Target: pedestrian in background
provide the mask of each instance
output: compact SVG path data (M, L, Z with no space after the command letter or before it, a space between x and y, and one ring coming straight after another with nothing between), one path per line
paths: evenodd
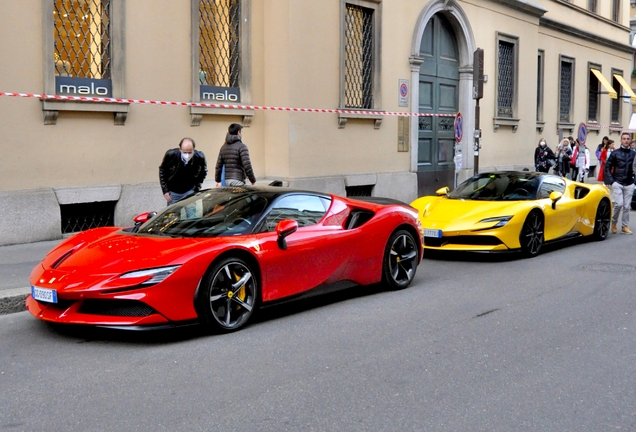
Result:
M614 141L609 139L604 141L604 146L600 152L599 161L600 163L598 176L598 180L602 182L604 181L604 172L605 166L607 159L611 153L614 148Z
M557 174L563 177L569 177L570 167L570 162L572 154L572 150L568 139L564 138L559 145L556 150L557 158Z
M619 148L611 152L606 162L604 178L605 184L610 185L613 205L612 225L611 229L613 233L617 233L617 226L619 215L622 209L622 225L621 232L625 234L633 234L628 225L629 221L630 209L634 188L635 159L636 153L630 150L630 141L631 137L629 133L624 132L621 136L621 144Z
M554 163L557 158L553 151L548 147L545 139L541 138L535 150L534 158L535 166L535 171L547 173L549 169Z
M587 147L577 139L576 142L577 144L573 151L572 158L572 163L574 166L576 174L575 179L579 182L584 182L586 174L589 172L590 160L590 153Z
M570 178L576 182L576 178L577 172L574 159L571 156L570 165ZM568 136L568 140L570 144L570 147L573 153L577 146L577 144L575 140L572 136Z
M204 153L200 151L195 150L195 143L193 139L186 137L181 140L178 147L167 151L159 168L159 177L161 187L168 205L193 195L200 190L203 182L207 175L207 165Z
M630 144L630 147L632 151L636 151L636 140L632 140Z
M601 153L604 148L606 148L609 138L606 136L604 136L601 143L598 145L596 150L595 153L597 159L600 162L601 157Z
M225 181L228 186L244 186L247 177L253 186L256 181L252 167L248 148L242 141L242 126L233 122L228 128L228 132L225 139L225 142L220 149L215 169L215 180L218 186L220 185L223 166L225 166Z

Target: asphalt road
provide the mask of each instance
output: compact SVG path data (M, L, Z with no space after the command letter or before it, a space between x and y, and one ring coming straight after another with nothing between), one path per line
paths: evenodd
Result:
M0 317L0 431L44 430L87 431L211 431L230 430L253 431L583 431L636 430L636 264L634 258L636 236L612 235L605 243L575 242L528 260L507 257L488 259L476 256L426 258L419 268L415 283L406 290L388 293L378 288L356 289L265 310L259 321L235 334L209 336L195 329L137 334L89 330L64 330L41 323L25 312Z

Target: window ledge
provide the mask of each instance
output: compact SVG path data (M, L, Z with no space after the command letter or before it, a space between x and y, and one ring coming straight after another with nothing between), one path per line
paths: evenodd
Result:
M499 127L504 126L511 126L513 130L513 132L516 132L518 128L520 120L515 118L509 118L493 117L494 132L498 131Z
M254 114L254 110L250 109L217 108L211 107L194 107L190 107L190 114L191 126L199 126L203 115L232 116L242 116L242 126L246 127L250 127Z
M536 128L540 133L543 132L545 126L545 122L543 121L536 121Z
M588 121L586 124L586 127L588 131L595 131L598 136L600 133L601 128L596 122L592 122Z
M44 115L44 125L55 125L60 111L89 112L110 112L114 113L114 121L115 125L124 125L129 111L129 103L95 102L89 102L69 101L45 99L42 102L42 108Z
M374 120L374 129L380 129L380 128L384 115L380 114L356 114L342 113L338 113L338 128L345 128L348 119ZM352 110L359 110L352 108L341 108L339 109ZM368 110L362 110L365 111L370 111Z
M567 130L571 133L573 133L574 130L576 125L573 123L568 123L558 122L557 125L557 129L560 129Z

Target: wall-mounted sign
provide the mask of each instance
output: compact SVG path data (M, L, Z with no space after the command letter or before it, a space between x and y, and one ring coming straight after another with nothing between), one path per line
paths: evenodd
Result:
M399 79L399 95L398 106L403 107L408 107L408 102L409 84L409 80L405 79Z
M579 141L583 144L585 144L587 136L587 129L585 123L581 122L579 125L578 132L578 137Z
M398 116L398 152L409 152L410 132L410 117L406 116Z
M111 97L112 97L112 83L110 79L97 79L73 77L61 76L55 76L55 94L59 95L72 96Z
M228 103L236 103L240 102L240 89L233 87L226 87L202 85L200 87L200 100L203 102Z

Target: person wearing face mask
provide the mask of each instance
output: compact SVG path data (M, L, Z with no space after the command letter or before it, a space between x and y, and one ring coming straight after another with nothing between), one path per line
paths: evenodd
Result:
M193 195L201 189L201 186L207 175L207 166L205 156L203 152L195 150L195 143L193 139L185 137L181 140L178 148L174 148L167 151L159 168L159 174L160 184L168 205Z
M547 146L545 139L541 138L537 147L535 150L534 158L535 166L536 171L541 172L547 173L552 165L553 166L557 158L553 151Z
M217 160L215 171L215 180L218 186L220 185L223 166L225 166L225 179L227 186L244 186L247 177L252 185L256 183L256 179L252 167L248 148L242 141L241 125L234 123L228 127L228 132L225 139L225 143L221 147Z
M611 152L606 162L604 177L605 184L610 186L613 207L612 224L611 229L612 233L617 233L617 227L619 215L622 209L622 227L621 232L625 234L633 234L628 225L629 221L631 203L634 189L635 171L635 152L631 151L629 146L631 138L630 133L624 132L621 136L621 144L619 148Z

